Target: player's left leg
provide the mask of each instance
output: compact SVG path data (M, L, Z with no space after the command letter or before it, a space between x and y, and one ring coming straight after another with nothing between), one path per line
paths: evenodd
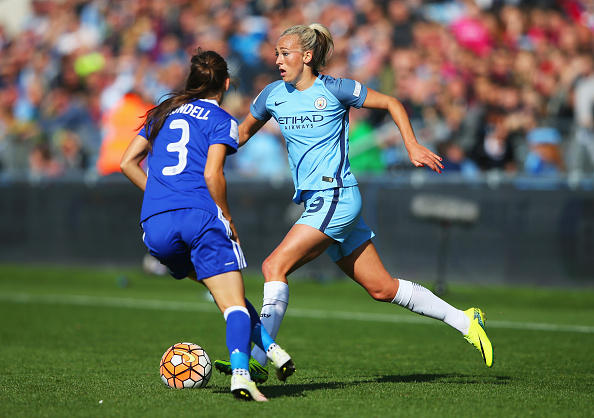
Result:
M472 316L452 306L421 285L405 280L394 278L387 272L372 242L368 240L348 255L336 261L337 265L351 278L358 283L376 300L393 303L406 308L418 314L440 320L458 330L472 344L480 351L486 364L490 367L493 361L493 352L491 344L484 331L484 314L479 310L476 316L473 309Z

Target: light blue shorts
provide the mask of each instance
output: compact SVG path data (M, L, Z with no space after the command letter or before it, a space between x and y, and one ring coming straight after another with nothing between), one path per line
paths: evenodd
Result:
M238 243L230 239L231 233L228 221L219 213L218 217L206 211L199 209L181 209L155 214L140 224L144 231L143 240L150 253L166 266L170 274L177 279L184 279L191 270L196 270L197 280L200 280L228 272L242 269L247 266L243 253Z
M302 193L301 197L305 205L305 210L296 223L312 226L336 241L326 251L334 262L350 254L368 240L375 236L373 232L364 222L361 216L362 201L358 186L342 188L337 188L318 191L306 191Z

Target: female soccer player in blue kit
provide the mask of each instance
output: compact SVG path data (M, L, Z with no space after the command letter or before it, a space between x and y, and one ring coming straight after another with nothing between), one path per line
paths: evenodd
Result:
M265 280L263 307L261 313L262 322L272 336L276 336L287 307L289 298L288 275L324 252L351 278L362 286L375 300L397 304L419 314L441 320L456 329L480 351L487 366L491 367L493 360L493 350L484 328L485 317L480 309L458 310L418 284L392 277L385 269L371 240L374 234L361 218L361 199L356 180L351 172L348 157L349 109L363 107L388 111L401 132L411 162L418 167L426 166L439 173L443 167L440 157L417 142L407 114L400 102L393 98L370 89L351 79L338 79L319 73L333 51L333 39L327 28L319 24L293 26L283 32L276 45L277 63L282 79L267 85L251 104L250 113L239 127L240 147L272 117L277 121L287 144L289 162L295 187L294 201L299 204L303 201L306 209L281 243L263 263L262 269ZM250 360L251 372L261 381L265 380L267 357L256 346L251 354L257 362ZM229 373L227 361L217 360L214 365L221 371Z
M140 221L144 232L143 239L151 254L164 264L175 279L182 279L189 276L207 287L226 320L226 338L232 370L231 391L238 399L266 401L250 377L248 364L251 341L264 350L276 369L278 378L283 381L295 371L290 355L278 346L262 326L257 312L245 298L243 278L240 271L246 264L228 206L223 168L226 156L236 152L238 145L238 122L219 106L230 83L227 63L217 52L199 50L191 59L190 71L184 89L172 93L160 104L147 112L143 127L129 145L121 161L121 170L144 194ZM139 164L148 156L148 177Z

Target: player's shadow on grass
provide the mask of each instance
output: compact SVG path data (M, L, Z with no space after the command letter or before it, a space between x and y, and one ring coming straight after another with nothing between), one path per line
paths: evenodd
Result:
M509 376L490 376L478 375L452 374L411 374L409 375L389 375L373 378L372 381L383 383L381 382L396 383L412 383L435 382L439 383L480 384L493 384L504 385L509 383L511 379Z
M371 383L425 383L429 382L449 384L481 384L504 385L509 383L511 379L509 376L483 376L456 374L411 374L409 375L362 376L359 380L347 382L333 382L329 381L317 382L313 379L308 383L260 385L259 388L268 398L287 397L299 397L306 396L306 392L319 390L346 389L350 387L363 385Z

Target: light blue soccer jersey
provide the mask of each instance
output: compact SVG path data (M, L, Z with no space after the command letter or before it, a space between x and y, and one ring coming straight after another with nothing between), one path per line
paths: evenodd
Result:
M325 75L318 75L313 85L304 91L297 90L291 84L279 80L266 86L253 102L250 108L251 113L257 120L269 120L272 116L278 122L286 143L295 189L294 202L301 203L301 192L307 190L323 190L338 187L347 187L356 185L357 181L351 172L348 157L349 146L348 139L349 122L348 117L350 107L360 108L365 100L367 93L367 88L356 81L349 79L338 79Z
M229 154L236 152L238 145L238 122L224 110L219 107L215 100L196 100L185 104L172 111L166 120L148 156L148 178L141 213L141 222L156 214L172 210L190 208L200 208L218 217L218 208L211 196L204 179L204 170L210 144L226 144ZM147 137L146 126L140 130L139 135Z

